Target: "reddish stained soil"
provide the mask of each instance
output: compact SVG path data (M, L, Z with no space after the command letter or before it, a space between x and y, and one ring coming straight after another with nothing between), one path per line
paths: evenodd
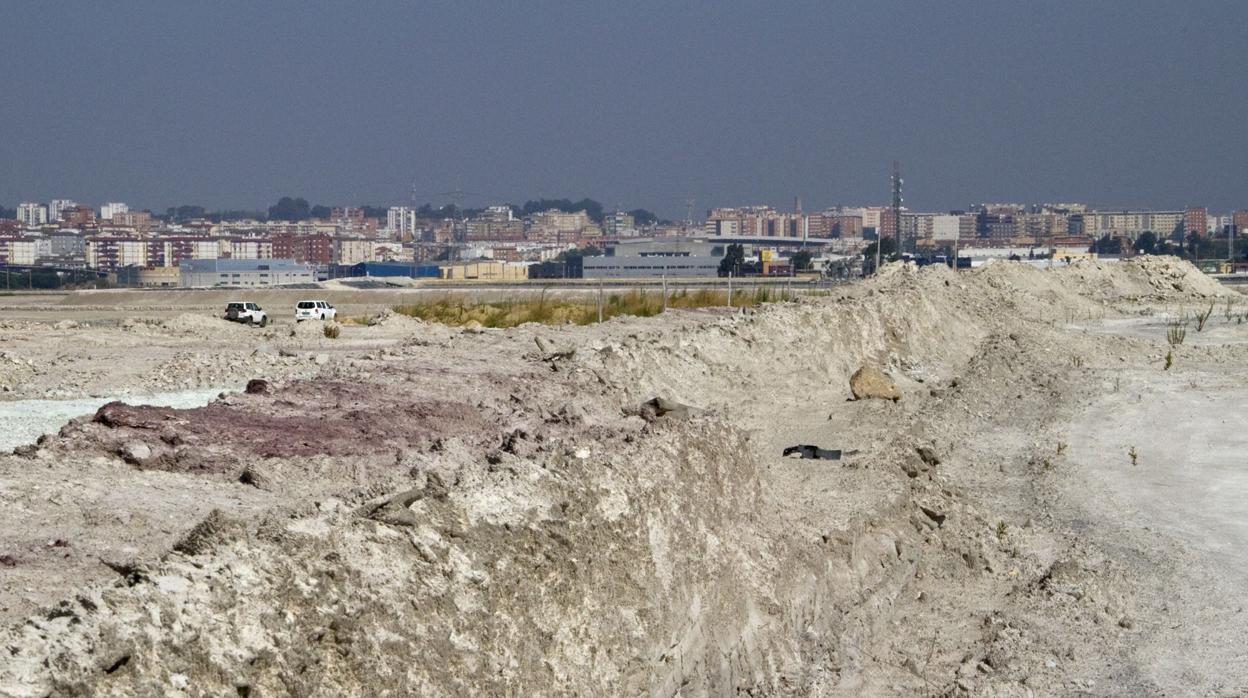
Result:
M138 441L163 454L198 446L224 450L240 457L283 458L321 455L338 456L392 453L397 449L426 448L439 437L492 434L493 421L475 407L462 402L427 398L387 386L336 381L298 381L264 395L246 395L192 409L179 409L112 402L101 407L86 430L106 429L97 437L110 446ZM183 470L167 461L179 459L154 458L140 466Z

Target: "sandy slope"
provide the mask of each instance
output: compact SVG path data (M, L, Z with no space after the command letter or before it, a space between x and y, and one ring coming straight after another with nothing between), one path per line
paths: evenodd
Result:
M109 361L129 353L172 385L192 385L238 369L274 381L268 392L230 397L196 411L109 408L0 463L1 604L10 628L1 633L0 691L16 694L149 695L536 695L1209 694L1241 688L1248 674L1231 649L1243 633L1229 616L1243 568L1226 561L1236 544L1235 498L1224 498L1205 520L1188 521L1167 493L1194 487L1189 465L1232 488L1234 440L1171 439L1150 424L1164 417L1183 434L1209 433L1199 395L1233 411L1228 383L1203 379L1210 367L1242 379L1244 327L1220 317L1212 322L1227 342L1183 344L1170 371L1163 371L1164 323L1127 334L1088 329L1121 317L1147 318L1233 296L1185 264L1147 258L1132 263L1041 271L1003 262L969 274L895 267L832 298L767 307L754 313L675 312L650 320L614 320L601 326L462 332L394 317L375 327L347 327L339 341L190 321L103 330L20 327L6 350L27 358L70 333ZM901 402L848 401L847 376L865 361L886 367L904 390ZM797 442L856 451L839 462L785 459L780 450ZM76 350L77 379L97 390L113 385L85 350ZM635 408L658 395L697 409L656 418ZM1123 435L1139 431L1140 464L1124 466ZM147 385L149 369L113 372L118 383ZM53 378L34 361L29 381L52 388ZM1188 409L1166 409L1171 395Z

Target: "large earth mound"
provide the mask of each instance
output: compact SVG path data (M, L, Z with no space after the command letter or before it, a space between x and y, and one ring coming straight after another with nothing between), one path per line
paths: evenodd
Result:
M1064 426L1126 370L1161 376L1235 358L1236 346L1166 345L1163 314L1227 306L1224 331L1234 333L1239 297L1178 260L1143 258L1115 264L1079 263L1047 271L1005 262L967 273L893 265L865 282L751 311L675 311L650 319L619 318L596 326L457 331L407 319L348 329L341 343L305 336L325 357L287 353L242 364L259 383L192 410L113 403L0 461L0 600L7 624L0 632L0 692L9 695L766 695L1152 693L1178 690L1152 673L1138 649L1160 640L1178 608L1157 594L1177 568L1160 539L1136 549L1111 530L1098 531L1059 486L1073 469ZM901 399L852 399L849 377L865 365L888 375ZM1088 330L1108 321L1155 322L1159 330L1130 336ZM1203 692L1227 685L1212 668L1196 668L1187 685ZM240 331L231 341L241 344L289 338ZM165 326L176 333L212 329L183 318ZM1106 446L1121 466L1125 449Z

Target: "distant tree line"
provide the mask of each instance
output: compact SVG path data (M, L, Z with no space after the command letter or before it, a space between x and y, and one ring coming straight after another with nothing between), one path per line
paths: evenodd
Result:
M7 208L3 206L0 206L0 219L16 219L17 213L16 208Z
M653 213L643 208L636 208L627 212L634 218L635 225L651 225L659 222L659 218Z
M1183 241L1171 240L1151 232L1145 232L1136 237L1133 247L1136 254L1165 255L1173 255L1189 259L1225 259L1229 253L1228 240L1233 231L1225 228L1221 235L1203 235L1194 231L1187 234ZM1091 246L1090 250L1106 254L1121 254L1121 244L1120 239L1104 236ZM1237 259L1248 259L1248 241L1235 231L1235 255Z

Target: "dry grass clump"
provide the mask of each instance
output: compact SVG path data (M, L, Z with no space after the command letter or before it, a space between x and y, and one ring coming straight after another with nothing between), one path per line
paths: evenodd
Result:
M1185 340L1188 321L1185 314L1171 320L1168 324L1167 333L1167 340L1170 346L1173 347L1183 344Z
M394 312L423 320L456 326L477 322L481 327L500 328L513 327L528 323L588 325L597 322L599 315L597 298L552 299L543 291L538 298L497 301L474 301L459 297L449 297L394 307ZM602 316L604 320L619 316L651 317L664 311L663 292L645 289L606 294L603 299ZM705 289L691 290L683 289L667 293L667 309L691 309L729 305L727 290ZM791 300L795 294L783 288L760 287L755 289L733 291L731 304L735 307L752 307L765 303Z
M1205 311L1199 311L1196 313L1197 325L1197 332L1202 332L1205 327L1208 320L1212 314L1214 309L1214 304L1211 302Z

